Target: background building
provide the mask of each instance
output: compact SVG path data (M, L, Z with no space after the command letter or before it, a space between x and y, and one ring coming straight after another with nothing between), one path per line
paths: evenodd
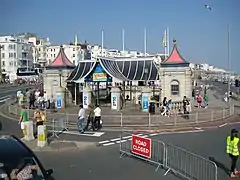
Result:
M77 65L80 60L87 59L91 59L91 55L89 50L87 48L87 44L79 44L75 45L71 43L69 44L62 45L64 50L64 52L69 60L75 65ZM46 52L47 64L50 64L57 56L60 51L60 45L51 45L46 48Z
M47 47L49 47L51 43L50 44L49 38L39 38L38 40L37 36L33 35L35 36L32 36L28 37L28 41L34 45L33 48L33 60L34 64L38 64L43 67L47 65Z
M0 36L1 56L1 68L3 73L6 77L8 80L8 77L10 81L14 81L17 77L16 73L18 68L29 68L33 66L33 44L29 43L28 39L22 37L21 35L17 36L8 35L6 36Z

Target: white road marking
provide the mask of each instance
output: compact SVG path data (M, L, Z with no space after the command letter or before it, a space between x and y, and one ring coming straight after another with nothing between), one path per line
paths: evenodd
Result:
M6 101L10 99L11 98L6 98L8 99L1 99L0 102L1 103Z
M227 125L227 123L225 123L221 125L220 124L219 128L223 127Z
M125 142L128 140L119 140L121 141L116 141L116 143Z
M61 132L60 130L60 133L73 135L82 136L97 137L99 137L103 135L104 134L106 133L104 132L93 132L95 133L89 132L84 132L82 135L80 132L76 131L65 131ZM48 132L54 132L52 130L48 130Z
M180 134L193 133L203 132L205 130L201 129L195 129L197 130L192 130L177 132L164 132L160 133L146 134L145 135L141 134L134 134L141 137L150 137L160 135L176 134ZM132 136L125 136L121 138L117 138L103 141L97 143L100 144L102 146L108 146L121 143L122 142L131 141Z
M122 139L128 139L132 137L133 136L124 136L126 137L122 137Z
M114 145L115 143L114 142L110 142L110 143L103 144L103 146L105 146Z
M110 141L108 140L104 140L106 141L97 142L100 144L108 143Z
M155 136L159 134L157 133L153 134L148 135L151 137L152 136Z

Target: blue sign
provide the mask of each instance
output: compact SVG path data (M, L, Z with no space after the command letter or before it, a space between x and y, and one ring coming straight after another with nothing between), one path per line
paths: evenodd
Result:
M61 93L57 93L57 108L62 108L62 100Z
M84 106L88 106L88 94L87 93L83 93L83 101L84 105L83 103Z
M148 97L147 96L143 96L142 99L142 106L143 110L148 110L149 106L148 108Z

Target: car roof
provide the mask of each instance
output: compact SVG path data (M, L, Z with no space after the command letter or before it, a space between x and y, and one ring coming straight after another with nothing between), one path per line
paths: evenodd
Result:
M5 163L13 161L16 161L21 159L24 157L32 157L32 152L27 148L26 147L19 139L13 136L0 136L0 161L1 163Z

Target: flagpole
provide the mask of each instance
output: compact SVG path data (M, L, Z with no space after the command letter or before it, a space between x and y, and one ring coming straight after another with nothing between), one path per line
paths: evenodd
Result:
M147 35L146 28L144 28L144 56L146 56L147 48Z
M125 49L125 32L123 28L122 30L122 50L124 53Z
M170 40L169 27L167 27L167 52L169 58L170 50Z
M101 35L101 55L103 58L103 53L104 39L104 30L102 28Z

